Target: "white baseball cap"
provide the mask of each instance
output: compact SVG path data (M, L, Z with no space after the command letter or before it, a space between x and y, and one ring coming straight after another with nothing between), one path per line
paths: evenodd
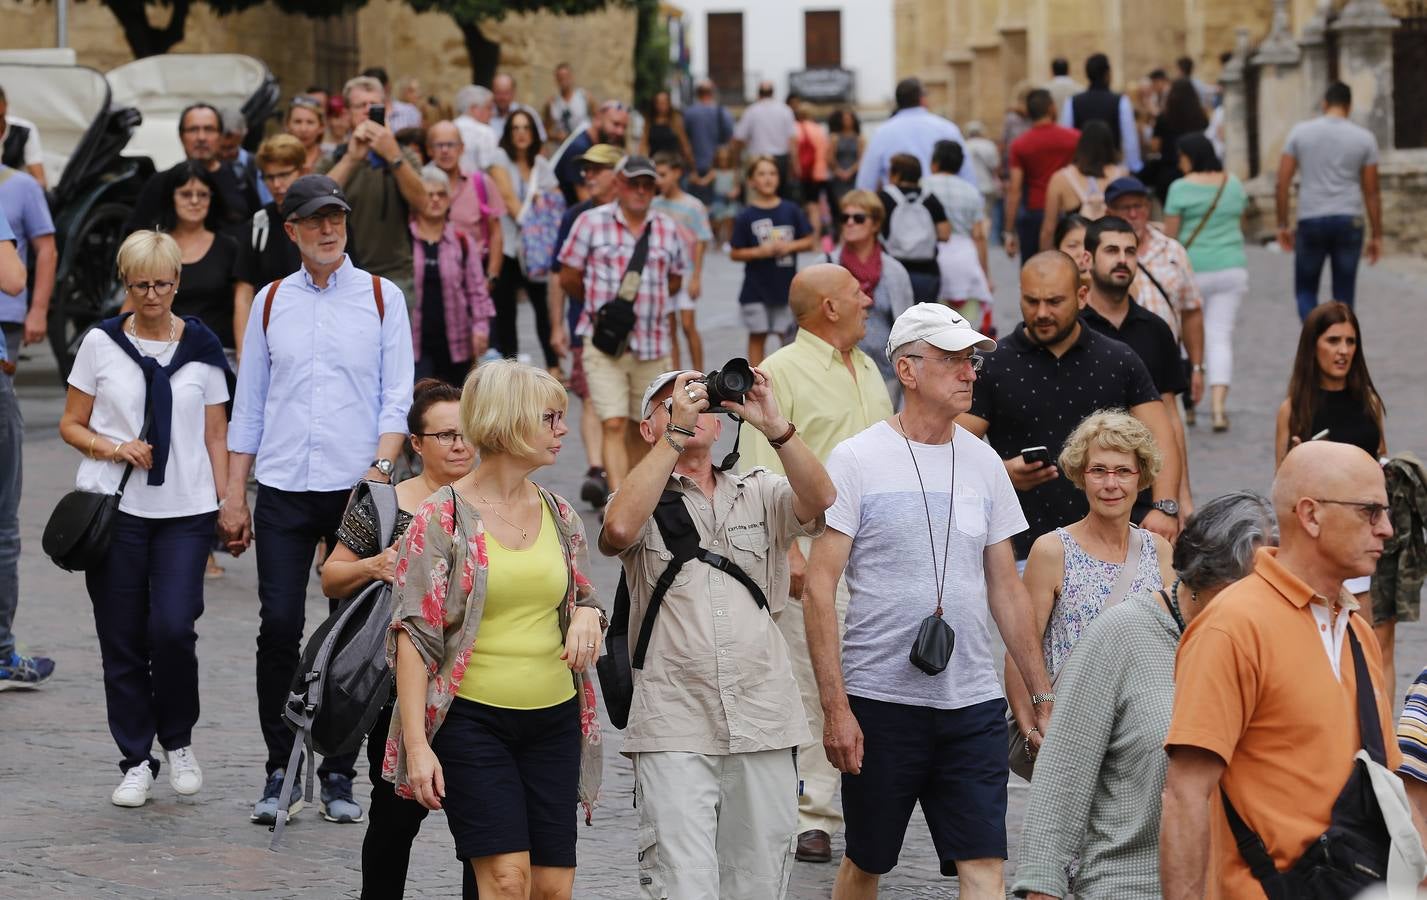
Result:
M655 378L643 394L641 405L641 420L649 418L653 411L653 399L663 387L672 383L686 370L666 371Z
M927 302L914 304L897 317L891 329L886 351L889 361L897 348L917 340L923 340L936 347L951 352L957 352L970 348L990 352L997 348L996 342L973 329L968 321L954 310L941 303Z

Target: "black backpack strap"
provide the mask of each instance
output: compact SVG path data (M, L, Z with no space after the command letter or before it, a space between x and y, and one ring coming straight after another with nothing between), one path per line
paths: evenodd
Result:
M1282 875L1277 869L1261 838L1238 814L1222 785L1220 791L1225 814L1241 856L1263 888L1268 900L1289 900L1285 895Z
M1373 761L1385 767L1386 763L1383 735L1370 673L1359 641L1350 622L1347 631L1354 662L1358 715L1362 747Z

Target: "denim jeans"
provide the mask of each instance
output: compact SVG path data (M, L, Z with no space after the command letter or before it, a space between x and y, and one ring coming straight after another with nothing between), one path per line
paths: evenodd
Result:
M1044 216L1044 209L1034 210L1023 208L1017 212L1015 219L1015 227L1018 238L1020 254L1020 260L1021 266L1039 251L1040 232Z
M1332 298L1353 307L1355 296L1355 279L1364 240L1363 218L1356 216L1337 215L1300 219L1297 223L1294 268L1295 292L1300 320L1304 319L1318 303L1318 289L1325 260L1331 265Z
M18 601L18 564L21 546L19 530L18 509L22 485L22 449L23 423L11 380L0 374L0 658L7 658L16 647L12 627Z
M86 571L86 583L92 603L101 655L109 729L121 753L121 770L147 762L157 775L159 766L151 751L155 736L166 751L191 745L191 731L200 714L195 622L203 612L204 567L215 536L216 512L173 518L143 518L120 512L115 517L110 546L103 564Z

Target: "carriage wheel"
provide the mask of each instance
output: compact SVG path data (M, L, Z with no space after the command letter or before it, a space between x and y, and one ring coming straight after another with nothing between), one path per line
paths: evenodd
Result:
M115 313L122 302L123 287L118 276L115 263L118 248L124 236L122 227L132 211L129 205L116 202L100 203L93 208L69 240L73 242L72 263L64 278L56 287L49 314L48 331L62 382L67 378L84 335L99 320Z

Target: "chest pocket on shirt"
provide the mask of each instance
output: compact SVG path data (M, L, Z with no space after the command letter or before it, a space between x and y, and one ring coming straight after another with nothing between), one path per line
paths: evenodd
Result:
M956 494L954 499L955 525L958 532L971 537L980 537L987 533L987 516L983 499L977 493Z
M767 573L768 567L769 538L766 524L759 523L727 531L730 548L730 558L756 582L761 586L766 588L768 579Z

